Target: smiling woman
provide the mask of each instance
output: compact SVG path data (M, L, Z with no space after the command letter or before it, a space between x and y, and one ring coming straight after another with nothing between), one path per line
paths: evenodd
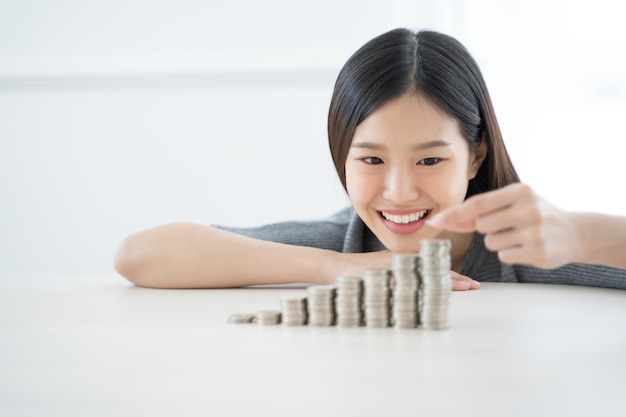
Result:
M353 205L327 220L288 222L250 229L214 227L185 223L167 224L130 235L116 253L116 270L138 285L157 287L232 287L245 285L294 282L331 283L340 275L361 274L365 268L389 267L391 252L418 252L422 238L450 239L455 290L478 289L478 281L566 283L626 288L626 222L625 218L565 212L548 204L519 180L505 147L485 83L476 62L457 40L433 31L413 32L399 28L370 40L349 59L338 76L330 106L328 122L329 143L335 167Z

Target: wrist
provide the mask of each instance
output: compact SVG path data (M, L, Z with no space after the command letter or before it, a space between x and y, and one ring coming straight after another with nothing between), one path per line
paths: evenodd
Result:
M322 250L319 254L316 264L316 275L315 282L322 285L330 285L334 284L336 276L338 275L339 266L342 260L342 253L337 252L330 250Z
M575 221L575 228L577 232L577 238L573 243L577 249L575 262L591 264L602 264L606 263L606 258L611 252L615 243L619 236L619 227L611 222L611 216L604 215L593 213L573 213Z
M582 263L589 263L590 254L594 251L591 247L592 245L592 238L585 219L586 213L572 212L568 214L571 222L571 226L574 233L573 239L568 243L572 248L571 250L572 254L572 258L571 262Z

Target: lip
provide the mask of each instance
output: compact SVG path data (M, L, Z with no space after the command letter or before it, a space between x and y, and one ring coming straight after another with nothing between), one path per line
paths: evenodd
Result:
M432 213L432 209L414 209L410 210L386 210L378 211L378 215L380 219L383 223L385 227L393 233L405 235L414 233L420 229L424 226L427 218L429 218ZM407 215L418 212L424 210L430 210L424 217L419 220L406 224L401 224L395 223L384 218L382 214L382 211L389 214L396 215Z
M425 210L429 210L431 209L423 208L418 208L418 209L398 210L378 210L379 213L383 212L394 215L407 215Z

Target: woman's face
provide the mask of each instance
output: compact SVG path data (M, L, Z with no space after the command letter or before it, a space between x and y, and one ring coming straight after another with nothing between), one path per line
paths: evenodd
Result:
M469 180L474 178L486 153L486 145L484 139L476 151L471 151L467 142L461 134L457 121L434 106L422 94L407 93L380 107L357 126L345 165L347 191L353 206L364 222L389 250L396 252L415 252L419 250L419 239L438 237L441 231L428 226L424 222L442 209L462 203L466 194Z

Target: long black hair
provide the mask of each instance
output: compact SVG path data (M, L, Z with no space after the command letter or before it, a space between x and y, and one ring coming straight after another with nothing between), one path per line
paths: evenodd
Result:
M356 127L369 115L385 103L409 91L423 94L434 104L458 121L461 132L472 148L477 146L486 139L488 148L487 156L474 179L470 180L466 197L483 192L500 188L511 183L518 182L519 178L507 153L487 88L477 63L462 44L448 35L426 30L415 33L407 29L400 28L384 33L366 43L348 59L338 75L330 105L328 120L328 136L330 149L336 169L342 184L346 188L345 163Z

